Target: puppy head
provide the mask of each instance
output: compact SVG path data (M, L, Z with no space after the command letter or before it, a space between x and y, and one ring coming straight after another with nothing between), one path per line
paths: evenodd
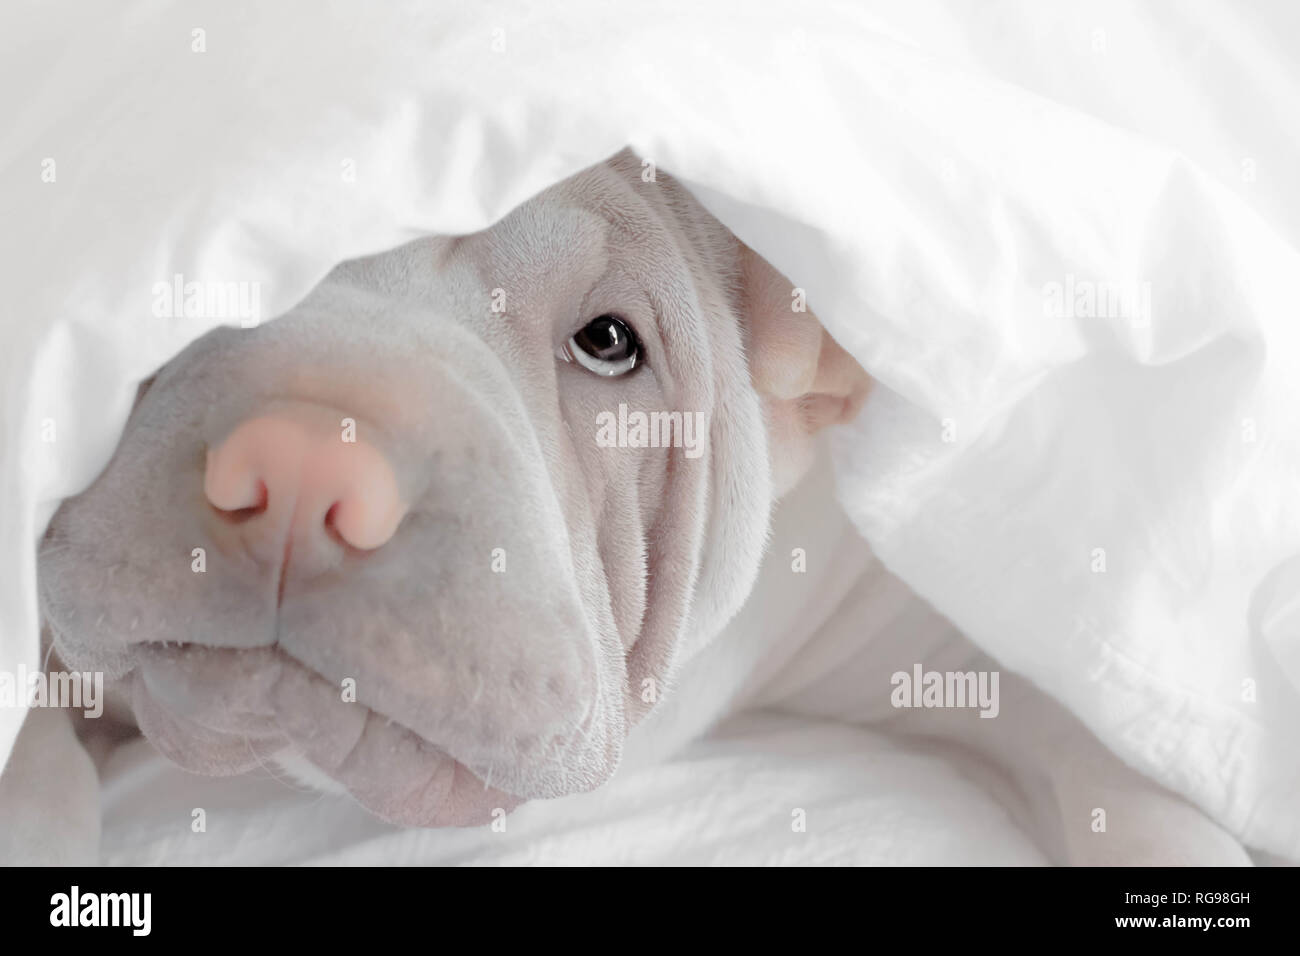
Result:
M746 597L758 565L773 497L797 478L811 432L855 414L868 380L807 312L792 311L790 285L665 176L643 183L636 158L624 153L537 196L490 229L464 238L433 238L339 267L291 313L259 329L213 331L164 367L142 393L112 461L90 489L61 506L40 549L43 611L68 666L106 671L129 684L140 727L168 757L199 772L237 773L273 756L306 760L387 820L413 825L472 824L522 800L591 789L613 773L625 733L668 689L683 636L714 634Z

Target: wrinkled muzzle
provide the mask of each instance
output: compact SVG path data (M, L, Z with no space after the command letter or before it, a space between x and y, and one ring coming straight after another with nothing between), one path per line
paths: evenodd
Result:
M290 749L333 777L367 807L390 821L413 825L474 824L524 799L559 795L598 786L614 771L624 733L626 664L607 602L594 601L600 568L592 516L579 514L554 450L565 438L546 371L510 369L472 330L456 323L332 321L318 305L254 330L219 330L201 339L162 371L137 406L111 463L91 488L59 508L40 550L42 607L66 665L126 678L141 728L162 752L185 768L206 773L238 773Z

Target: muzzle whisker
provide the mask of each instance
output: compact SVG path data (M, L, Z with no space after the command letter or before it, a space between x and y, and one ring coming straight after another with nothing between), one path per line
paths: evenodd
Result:
M242 735L246 747L261 768L265 770L272 779L297 793L315 793L319 799L325 795L323 792L311 787L305 787L299 786L293 781L276 773L272 766L266 762L252 745L248 734Z

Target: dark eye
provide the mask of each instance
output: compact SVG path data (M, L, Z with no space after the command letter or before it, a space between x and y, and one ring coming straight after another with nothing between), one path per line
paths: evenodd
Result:
M641 346L633 330L623 319L611 314L602 314L589 322L578 332L570 338L563 351L565 358L576 362L594 373L606 376L619 376L631 371L640 359Z

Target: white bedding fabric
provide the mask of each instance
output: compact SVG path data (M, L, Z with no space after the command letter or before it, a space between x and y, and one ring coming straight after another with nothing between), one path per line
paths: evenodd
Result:
M1300 133L1290 120L1300 102L1299 10L1290 4L787 3L613 5L584 0L548 12L525 3L385 5L307 1L276 4L7 4L0 13L5 129L0 136L0 205L10 314L1 326L0 668L38 663L33 545L60 498L84 488L111 454L137 381L214 323L152 317L152 285L172 278L259 282L265 318L291 307L335 262L425 233L480 229L533 192L628 145L684 180L724 222L807 291L809 304L882 385L860 423L836 443L839 496L881 560L983 648L1061 701L1124 759L1191 800L1247 845L1300 858L1300 608L1292 608L1300 579L1300 327L1290 278L1300 273ZM1151 321L1046 315L1045 285L1072 281L1149 283ZM813 766L782 755L787 728L742 729L698 747L721 781L746 765L739 739L770 748L775 774ZM640 840L637 813L609 795L589 797L626 841ZM0 755L7 752L23 714L0 709ZM674 802L674 764L664 765L658 811ZM857 763L835 770L822 797L834 796ZM605 837L597 825L571 831L576 841ZM831 751L857 733L835 730L826 738ZM921 767L909 781L941 788Z
M102 860L107 865L533 865L1045 865L1046 859L1008 820L1003 808L978 786L961 776L945 758L908 748L867 728L756 712L727 723L660 766L621 773L611 784L592 793L525 806L506 819L505 829L403 830L380 823L345 798L307 793L267 773L237 779L203 780L166 763L142 740L118 751L109 770ZM195 833L189 824L194 807L206 809L206 832ZM793 830L794 811L803 810L808 829Z

